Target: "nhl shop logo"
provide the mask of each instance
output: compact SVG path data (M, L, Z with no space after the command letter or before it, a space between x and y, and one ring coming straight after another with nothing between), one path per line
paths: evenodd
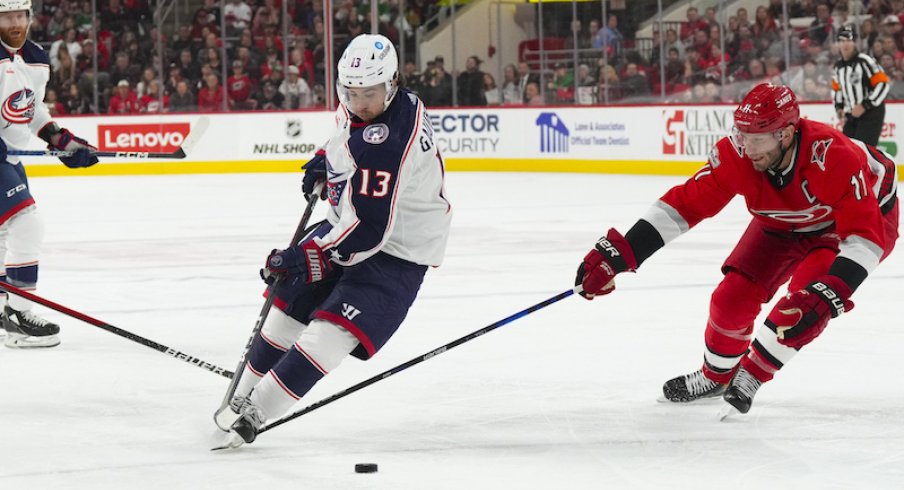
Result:
M541 153L567 153L569 150L569 142L570 132L557 114L545 112L539 115L535 123L539 127L540 145L540 149Z
M302 121L299 119L291 119L286 121L286 135L291 138L298 138L302 136L303 132Z

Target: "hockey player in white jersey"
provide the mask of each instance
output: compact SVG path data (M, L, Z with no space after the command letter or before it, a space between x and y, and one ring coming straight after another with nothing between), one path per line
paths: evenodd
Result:
M18 157L8 155L8 149L27 149L33 133L48 143L50 149L71 151L72 155L59 158L70 168L90 166L98 162L89 144L54 123L43 101L50 74L49 58L42 48L27 39L32 15L32 0L0 0L0 82L0 185L3 191L0 195L0 257L5 259L5 268L0 280L25 290L33 290L37 284L39 251L43 236L43 224L30 192L24 168ZM59 344L59 326L31 313L31 301L10 294L0 312L0 322L6 334L5 345L13 348L51 347Z
M261 275L268 281L277 275L286 276L276 291L275 308L255 340L230 407L240 416L231 429L246 442L252 442L264 422L278 418L349 354L364 360L373 356L396 331L413 303L428 267L439 266L443 258L451 219L451 207L444 193L444 167L423 102L412 93L398 87L398 59L393 44L384 36L364 34L352 40L339 61L337 86L340 102L336 115L337 127L321 153L305 166L304 191L310 195L318 181L326 180L325 196L330 204L327 220L317 225L296 247L271 252Z

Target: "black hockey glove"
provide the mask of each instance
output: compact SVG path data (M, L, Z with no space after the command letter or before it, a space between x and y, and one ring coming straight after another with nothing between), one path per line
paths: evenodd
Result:
M306 199L310 199L310 195L313 193L317 183L326 180L326 154L324 150L320 149L315 154L315 156L301 167L305 171L302 184L302 190ZM326 198L326 186L324 186L320 197L322 200Z

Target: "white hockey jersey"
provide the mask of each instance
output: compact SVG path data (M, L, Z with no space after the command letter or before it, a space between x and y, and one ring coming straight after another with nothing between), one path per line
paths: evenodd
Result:
M0 98L3 102L0 108L0 136L10 149L27 149L32 139L32 135L36 134L46 125L53 121L44 101L46 86L50 77L50 67L48 55L41 47L31 41L27 41L20 50L11 50L4 44L0 50ZM7 159L10 163L18 163L20 158L10 155Z
M336 112L337 128L326 146L328 194L331 207L327 219L334 226L328 234L314 240L325 250L329 250L333 262L345 266L355 265L380 252L421 265L440 266L444 255L453 211L444 191L444 163L433 139L433 130L422 101L408 91L401 89L383 115L367 123L351 115L341 103Z

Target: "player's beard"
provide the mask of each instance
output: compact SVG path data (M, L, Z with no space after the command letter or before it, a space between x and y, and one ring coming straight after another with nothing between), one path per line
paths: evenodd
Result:
M18 26L5 29L0 29L0 40L6 45L15 49L19 49L24 45L27 38L30 23L23 26Z

